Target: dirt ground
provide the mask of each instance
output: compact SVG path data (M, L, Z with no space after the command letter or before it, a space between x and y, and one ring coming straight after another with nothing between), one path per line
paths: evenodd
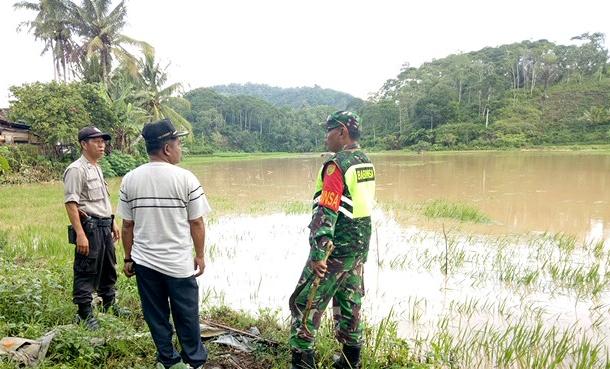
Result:
M269 369L271 364L257 359L253 353L246 353L230 349L226 349L221 353L210 359L206 364L206 369Z

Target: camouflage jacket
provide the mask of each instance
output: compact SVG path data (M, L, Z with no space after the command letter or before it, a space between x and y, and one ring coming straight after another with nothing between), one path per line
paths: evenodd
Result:
M333 241L335 248L331 256L333 258L360 257L365 261L368 253L371 234L371 222L370 211L373 199L370 195L363 201L355 202L351 192L357 192L358 182L372 181L372 190L374 195L374 168L370 160L357 145L337 153L324 163L320 171L316 192L314 196L313 213L312 219L309 225L310 231L310 260L323 260L329 239ZM341 171L343 183L340 205L336 212L332 207L324 206L317 199L324 198L324 192L321 187L327 173L332 172L329 168L332 164L336 165ZM355 208L360 203L364 203L365 210ZM359 171L357 177L354 173L354 168ZM359 216L353 216L360 210ZM346 183L346 173L349 177Z

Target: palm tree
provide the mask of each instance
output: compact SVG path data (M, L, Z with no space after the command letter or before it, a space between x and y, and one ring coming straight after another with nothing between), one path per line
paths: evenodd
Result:
M155 59L154 48L144 51L144 58L139 60L138 92L136 91L135 98L139 106L147 111L150 119L155 120L166 118L171 119L174 124L190 131L192 130L191 124L182 116L171 107L170 102L173 100L179 100L183 103L190 104L185 98L173 96L182 89L181 83L175 83L168 86L164 87L167 81L167 67L161 67Z
M36 39L44 41L44 47L41 56L51 50L53 59L54 71L54 76L55 80L63 79L65 82L67 77L67 66L71 55L75 46L72 35L70 16L74 8L74 4L68 0L40 0L37 2L22 1L14 4L14 8L36 11L36 16L33 20L21 22L19 26L18 31L27 26L29 32L33 33Z
M83 0L82 5L74 8L73 16L74 28L82 39L82 43L79 47L75 55L81 64L92 63L99 66L100 80L106 83L109 81L112 68L113 57L128 67L135 73L137 59L124 48L126 44L138 46L144 49L152 48L147 44L130 38L121 33L126 23L127 10L124 1L119 2L115 8L110 11L111 0Z

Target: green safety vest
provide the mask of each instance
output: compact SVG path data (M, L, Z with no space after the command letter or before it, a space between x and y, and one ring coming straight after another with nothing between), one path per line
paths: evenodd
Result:
M318 205L323 186L323 172L329 162L334 162L341 170L343 175L344 187L338 212L348 219L357 219L371 216L374 201L375 189L375 170L373 165L361 151L358 150L354 151L343 151L336 154L322 166L317 176L316 189L313 202L313 212L317 210ZM338 222L344 217L339 216ZM354 155L360 153L363 155Z

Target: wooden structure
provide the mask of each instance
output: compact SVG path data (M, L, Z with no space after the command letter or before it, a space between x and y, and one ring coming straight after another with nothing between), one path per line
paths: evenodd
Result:
M40 143L37 135L32 132L30 126L26 124L13 122L9 121L6 117L4 111L0 110L0 145L7 144L36 144Z

